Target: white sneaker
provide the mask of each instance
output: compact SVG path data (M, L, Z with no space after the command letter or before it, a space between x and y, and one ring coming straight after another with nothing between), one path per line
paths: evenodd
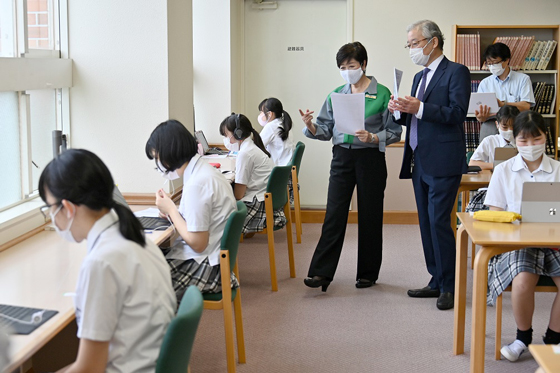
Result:
M523 352L527 351L527 347L523 342L519 340L515 340L514 342L508 345L502 347L500 351L503 356L507 359L512 362L517 361Z

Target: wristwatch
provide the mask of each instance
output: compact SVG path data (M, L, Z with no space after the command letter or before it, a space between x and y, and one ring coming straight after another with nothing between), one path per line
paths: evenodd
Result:
M371 135L371 139L370 143L374 143L375 141L375 137L373 136L375 136L372 132Z

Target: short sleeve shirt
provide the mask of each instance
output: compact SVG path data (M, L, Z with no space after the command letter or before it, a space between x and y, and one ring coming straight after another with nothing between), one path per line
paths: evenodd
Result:
M294 149L293 135L290 131L286 140L282 140L280 133L282 124L282 120L278 118L266 124L260 133L261 138L267 150L268 150L275 165L280 166L286 166L291 160Z
M247 188L244 196L241 200L245 202L252 202L255 196L259 202L264 201L264 196L270 175L274 166L274 162L261 149L256 146L251 138L247 138L242 143L236 159L236 170L235 183L246 185Z
M148 239L144 247L124 238L119 231L118 216L112 210L96 222L87 236L88 252L82 264L78 280L74 302L79 338L97 341L110 342L108 361L106 371L110 373L135 372L154 372L157 359L164 334L176 310L176 298L171 283L169 267L160 249Z
M515 144L513 142L509 143L499 134L493 135L485 137L476 149L471 158L471 160L480 161L488 163L494 163L495 148L502 147L510 146L515 147Z
M492 75L483 79L478 88L478 93L483 93L494 92L499 100L510 102L529 102L532 106L536 105L531 82L529 75L510 70L510 72L504 81L503 81L496 76Z

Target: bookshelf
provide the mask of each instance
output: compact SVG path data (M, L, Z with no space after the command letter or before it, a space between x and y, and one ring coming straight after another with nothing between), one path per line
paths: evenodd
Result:
M507 37L534 36L534 41L546 41L551 40L560 41L560 25L453 25L453 54L455 61L464 60L465 47L461 48L461 43L469 43L469 39L465 35L479 35L479 41L470 41L470 52L478 50L480 56L477 61L471 58L470 65L471 80L481 80L490 75L490 71L480 69L483 64L482 55L487 46L493 43L496 37ZM558 88L560 84L559 74L560 66L560 58L558 49L560 45L557 45L546 67L539 70L515 70L530 75L532 83L541 82L554 86L554 100L550 112L543 115L550 129L552 140L553 151L551 155L558 160L560 135L559 116L559 99ZM476 121L476 118L467 118L467 121Z

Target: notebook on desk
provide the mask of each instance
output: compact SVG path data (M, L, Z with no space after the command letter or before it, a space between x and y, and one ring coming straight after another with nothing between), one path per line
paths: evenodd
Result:
M201 130L197 131L194 131L196 132L194 134L197 141L202 147L202 148L204 155L217 154L221 155L229 153L218 148L210 148L205 136Z
M140 222L145 230L161 230L165 229L171 225L169 221L166 219L158 217L136 217ZM128 204L120 191L116 185L115 185L113 193L113 199L118 203L122 205L131 210Z
M507 160L516 156L518 152L516 148L514 147L499 147L494 149L494 160L493 165L494 169L499 164Z
M526 182L523 184L521 208L522 222L546 223L560 223L560 182Z

